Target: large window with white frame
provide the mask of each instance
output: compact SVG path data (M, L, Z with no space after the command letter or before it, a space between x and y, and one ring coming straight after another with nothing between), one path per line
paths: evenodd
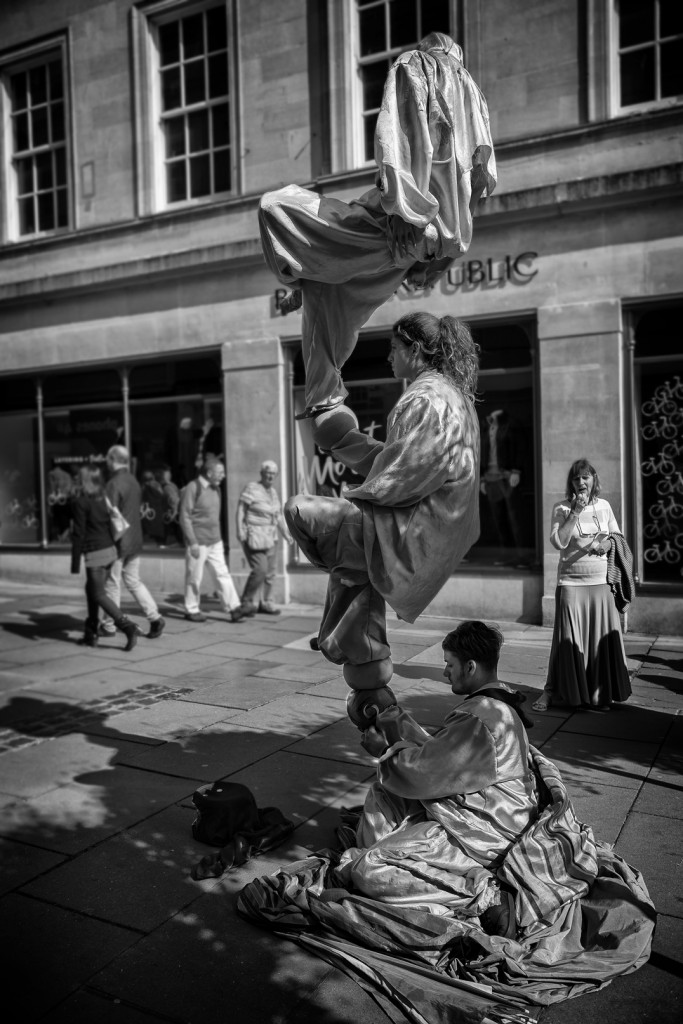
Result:
M71 227L70 176L68 110L64 44L59 41L15 53L0 66L2 111L5 128L3 135L3 223L3 241L18 241L54 233Z
M154 212L183 204L206 202L232 194L237 190L235 52L232 14L233 0L210 1L194 4L172 0L159 0L134 11L136 82L136 109L141 188L141 212Z
M678 0L615 0L614 50L616 61L615 75L616 107L623 112L656 106L666 106L683 100L683 4Z
M373 161L375 125L382 99L384 83L391 65L401 53L413 48L429 32L440 31L450 34L454 31L456 0L341 0L331 6L331 66L334 72L331 87L332 114L335 124L343 126L333 139L333 170L338 171L361 166Z

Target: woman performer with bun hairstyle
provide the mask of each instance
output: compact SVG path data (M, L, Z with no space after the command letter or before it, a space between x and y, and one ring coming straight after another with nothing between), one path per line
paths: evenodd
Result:
M386 442L381 443L359 430L356 416L343 404L317 415L313 432L318 444L366 480L340 498L299 495L288 500L284 511L291 533L310 561L331 576L318 639L321 652L331 661L343 665L345 682L355 691L375 691L387 686L393 670L386 633L385 601L405 620L412 623L433 599L479 535L479 427L473 404L478 372L478 349L466 325L452 317L419 312L406 315L394 325L389 360L395 376L410 384L389 415ZM382 707L394 703L391 691L349 697L349 715L364 728L369 724L361 706Z

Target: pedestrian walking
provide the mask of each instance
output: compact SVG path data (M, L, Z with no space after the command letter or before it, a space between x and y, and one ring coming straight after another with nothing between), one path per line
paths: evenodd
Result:
M109 570L105 586L107 595L116 605L120 603L122 581L150 623L147 639L155 639L160 637L165 627L165 621L161 615L157 604L147 587L140 578L140 555L143 545L143 538L141 522L141 486L130 471L130 454L124 446L116 445L108 450L106 461L111 475L106 487L106 494L113 506L119 509L130 525L117 543L117 557ZM107 616L100 625L100 635L113 635L114 622Z
M225 476L225 466L215 458L204 462L197 478L182 490L179 516L186 549L186 561L184 602L186 619L195 622L206 622L206 615L200 611L201 584L205 566L209 565L214 575L222 608L232 622L240 622L246 617L227 565L220 527L221 518L221 500L220 485Z
M260 480L248 483L240 495L237 510L237 533L251 571L242 593L242 610L248 615L253 615L256 611L271 615L279 615L280 611L270 598L275 575L278 533L291 545L293 540L285 523L279 496L273 484L279 472L277 464L269 459L262 463L260 470Z
M90 647L96 647L98 643L98 619L100 608L114 625L110 634L115 635L117 628L123 632L127 639L125 650L131 651L137 642L138 628L130 619L123 615L118 604L107 595L106 588L107 576L118 557L111 525L111 519L100 468L84 466L79 471L79 492L72 502L73 523L71 572L76 575L80 570L81 558L85 563L86 577L85 591L87 603L87 617L85 621L82 643Z

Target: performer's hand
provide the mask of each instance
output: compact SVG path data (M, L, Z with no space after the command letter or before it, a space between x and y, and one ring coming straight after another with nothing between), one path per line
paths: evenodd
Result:
M361 738L361 745L372 757L378 757L382 755L387 748L387 743L382 733L373 726L371 726L363 732Z
M393 215L388 218L388 239L390 248L395 262L398 263L402 262L408 254L410 249L414 247L416 243L416 230L415 226L402 220L399 216Z

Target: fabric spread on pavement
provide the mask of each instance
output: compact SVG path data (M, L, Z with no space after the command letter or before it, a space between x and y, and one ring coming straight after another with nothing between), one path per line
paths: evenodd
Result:
M360 985L388 1000L409 1021L418 1024L473 1024L477 1022L521 1022L535 1019L540 1007L600 989L620 975L634 971L648 960L656 913L641 875L605 844L595 840L591 830L577 820L558 768L532 746L529 763L543 798L539 816L508 851L496 873L499 880L515 892L516 940L486 935L475 916L460 920L445 911L441 903L404 906L372 899L340 885L336 867L341 855L329 849L248 884L238 897L237 910L243 917L293 940L353 977Z

